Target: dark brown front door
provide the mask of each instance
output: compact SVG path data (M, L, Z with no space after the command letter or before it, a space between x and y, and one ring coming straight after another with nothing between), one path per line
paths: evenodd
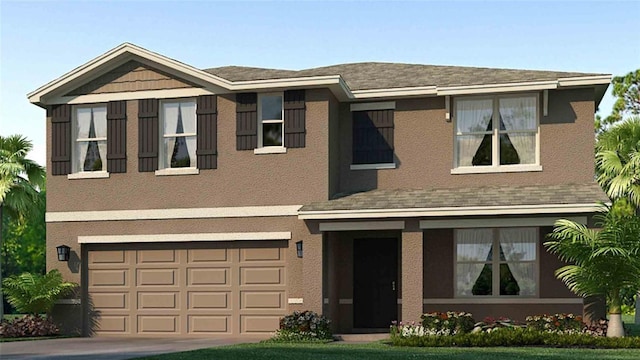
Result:
M398 244L396 238L354 239L354 296L353 300L354 314L354 328L383 328L388 329L392 321L397 320L397 272Z

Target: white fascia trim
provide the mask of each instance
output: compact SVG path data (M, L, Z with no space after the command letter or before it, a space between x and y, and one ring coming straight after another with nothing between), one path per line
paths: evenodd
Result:
M358 103L352 103L350 106L350 111L354 112L355 111L383 110L394 109L396 108L396 101L388 101L386 102L380 102Z
M476 298L456 298L436 299L432 298L428 299L423 299L423 304L508 304L580 304L584 303L582 298L524 298L506 297L504 298L478 297Z
M140 99L155 98L159 99L170 98L194 97L202 95L212 95L216 93L211 90L203 88L186 88L182 89L153 90L143 91L124 92L114 93L93 94L74 96L61 96L47 101L47 104L75 104L98 103L102 103L111 101Z
M610 84L612 79L612 75L598 75L594 76L579 77L563 78L558 79L559 86L565 87L572 86L598 85Z
M164 169L160 169L155 171L155 175L158 176L164 176L185 175L198 175L199 173L199 169L197 168L166 168Z
M254 150L254 154L258 155L271 154L280 154L287 153L287 149L286 147L276 146L269 146L267 147L255 148Z
M358 90L352 91L353 98L356 99L382 98L389 97L427 96L433 96L437 95L437 86L427 86L425 87L415 87L393 88L382 89L362 90Z
M348 231L371 230L401 230L405 228L405 221L376 221L374 222L339 222L319 223L319 231Z
M265 240L291 240L291 232L235 232L233 233L205 233L183 234L163 234L141 235L137 234L133 235L115 235L93 236L78 236L78 244L98 244L121 243L180 242L218 241L242 241Z
M71 180L78 179L98 179L109 178L110 176L109 172L103 171L97 171L95 172L82 172L69 174L68 173L67 178Z
M503 218L481 219L458 219L436 220L420 220L419 225L421 229L437 229L460 228L483 228L506 227L550 226L552 226L560 217L531 217L529 218ZM574 217L561 217L581 224L587 224L587 216L576 216Z
M303 298L288 298L288 304L303 304Z
M488 215L521 215L544 214L585 213L594 213L601 209L600 204L546 204L544 205L526 205L504 206L468 207L415 208L397 209L372 209L350 210L314 211L301 211L297 214L299 219L308 220L341 219L384 218L453 216Z
M394 163L382 163L380 164L351 164L350 166L350 170L369 170L388 169L396 169L398 164Z
M452 175L465 174L492 173L501 173L524 172L538 172L543 170L542 165L535 165L514 165L492 166L480 166L460 167L452 169L450 172Z
M224 218L255 217L270 217L295 216L302 205L280 205L278 206L258 206L236 207L202 208L153 209L127 210L87 211L51 212L46 213L46 223L67 222L106 221L139 220L154 220L187 219Z
M302 87L318 87L339 84L341 79L340 75L332 75L328 76L306 77L295 78L277 79L243 81L229 82L228 90L239 91L266 89L291 88Z
M476 94L489 93L531 91L550 89L555 89L559 86L557 81L541 81L539 82L527 82L515 83L493 84L461 86L441 87L437 87L437 95L441 96L448 95Z

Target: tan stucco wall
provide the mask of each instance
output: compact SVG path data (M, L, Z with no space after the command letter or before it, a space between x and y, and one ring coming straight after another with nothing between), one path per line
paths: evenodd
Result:
M582 183L593 181L594 164L593 155L594 136L593 132L594 106L594 89L549 91L549 116L543 117L540 108L540 161L544 171L536 172L452 175L454 148L454 122L445 121L445 110L444 97L397 100L394 115L394 140L397 168L381 170L350 170L352 155L352 123L349 104L341 104L341 168L341 192L346 192L387 188L409 188L454 187L503 184L508 185Z
M253 151L236 151L236 108L234 95L218 96L218 168L213 170L200 170L200 175L156 176L153 172L145 173L138 172L138 141L137 100L127 101L127 173L110 175L108 179L92 179L70 180L65 176L48 176L47 191L47 211L111 210L130 209L221 207L260 205L297 205L328 199L329 179L328 132L329 100L332 96L328 90L308 90L306 96L306 148L287 149L287 154L256 155ZM47 122L47 145L51 148L50 118ZM51 160L47 164L51 169Z

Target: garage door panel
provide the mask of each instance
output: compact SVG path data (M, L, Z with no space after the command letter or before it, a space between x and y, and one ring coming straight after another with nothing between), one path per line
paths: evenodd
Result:
M146 309L175 309L179 308L179 292L138 292L138 300L137 309L145 310Z
M91 296L91 300L94 308L103 309L118 309L125 310L129 309L129 292L118 292L115 293L111 292L107 293L93 292Z
M123 250L116 251L109 251L91 252L89 255L89 261L94 264L124 264L126 260L125 251Z
M280 292L269 292L241 291L241 297L240 295L241 303L241 309L280 309L284 307L284 291Z
M252 249L240 249L240 260L244 262L251 261L277 261L282 260L283 253L280 248L254 248Z
M137 253L137 260L138 264L159 263L176 263L176 250L138 250Z
M188 309L227 309L231 308L230 304L231 296L231 292L189 292L188 299Z
M187 268L187 283L189 286L206 285L226 285L230 284L230 273L229 268Z
M280 316L275 315L241 315L240 317L241 329L241 333L270 333L279 327Z
M188 329L189 333L212 334L220 334L231 333L229 325L231 321L231 316L209 316L193 315L188 317Z
M119 269L107 270L102 269L98 270L89 270L89 287L121 286L125 286L127 285L126 281L128 273L128 270L124 269Z
M123 334L129 332L129 317L122 315L103 315L100 316L98 328L96 331L98 333L113 333L111 334L121 333Z
M156 286L160 285L165 286L176 286L178 277L176 273L177 273L178 269L137 269L136 284L138 286Z
M154 315L150 316L144 315L137 315L138 327L138 333L144 334L147 333L174 333L178 331L179 316L162 316Z
M228 249L189 249L188 252L188 263L213 263L226 262L228 259Z
M240 271L241 275L241 285L254 285L258 284L263 285L279 285L284 283L284 267L241 267Z

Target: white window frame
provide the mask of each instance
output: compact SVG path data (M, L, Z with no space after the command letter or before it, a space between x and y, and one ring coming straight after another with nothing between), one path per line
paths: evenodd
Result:
M106 114L107 108L107 104L88 104L86 105L74 105L72 108L72 129L73 143L71 151L72 167L72 173L67 175L68 179L106 178L110 176L107 170L107 154L101 154L103 158L103 170L97 171L85 171L82 169L78 169L77 161L79 156L75 145L79 142L100 141L107 141L107 137L87 138L78 139L77 113L78 109L87 109L104 108Z
M517 93L515 94L485 95L473 96L455 97L454 101L452 114L454 114L453 139L454 154L453 159L453 167L451 174L493 173L502 172L523 172L542 171L542 167L540 164L540 118L541 112L540 93ZM499 117L496 120L495 116L499 114L499 100L506 98L513 98L516 97L535 97L536 101L536 130L521 130L501 131ZM493 104L492 119L493 128L491 132L481 132L457 133L457 119L454 117L457 112L458 100L484 100L491 99ZM528 133L536 135L535 144L535 164L522 164L500 165L500 155L499 144L500 134L507 134L510 133ZM458 149L457 140L458 136L469 135L484 135L490 133L492 136L492 165L488 166L458 166Z
M257 101L258 122L257 126L258 136L258 147L253 151L256 154L286 153L284 115L285 117L284 108L284 92L271 92L267 93L259 93ZM278 96L282 98L281 119L262 119L262 98L266 96ZM282 127L282 146L263 146L263 124L277 124L280 123Z
M197 166L193 167L172 168L165 162L167 161L164 147L164 141L166 138L181 137L195 137L197 142L197 102L195 98L177 98L172 99L164 99L159 102L159 121L158 130L159 134L158 155L159 156L158 165L159 170L156 170L155 175L181 175L198 174L199 172ZM187 133L177 134L173 133L165 134L164 129L165 120L164 105L174 103L187 103L188 101L195 105L194 117L195 115L194 121L196 132L192 133ZM195 163L197 164L197 159L195 159Z
M534 260L524 261L517 261L520 263L533 263L535 267L535 272L536 290L534 295L500 295L500 264L509 262L500 260L499 241L499 231L502 229L508 229L508 227L491 228L493 235L493 240L492 245L494 250L492 253L493 257L490 262L484 261L458 261L457 246L457 233L459 229L454 229L453 248L453 284L454 298L471 299L506 298L517 299L536 298L540 298L540 253L541 249L540 244L540 227L533 227L536 232L536 256ZM459 263L468 263L491 264L492 268L492 295L457 295L457 268ZM511 227L514 228L533 228L531 227Z

